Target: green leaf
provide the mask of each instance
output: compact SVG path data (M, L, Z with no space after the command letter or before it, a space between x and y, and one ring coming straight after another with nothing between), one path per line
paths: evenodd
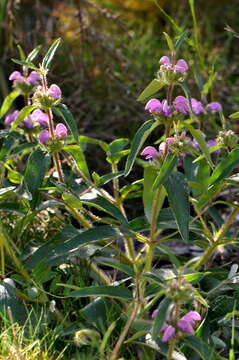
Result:
M77 125L74 118L72 114L68 108L65 104L60 104L55 107L53 107L53 112L55 113L62 118L71 132L76 142L78 143L78 132Z
M130 276L133 276L134 274L134 272L132 268L128 265L122 263L115 260L107 259L96 259L97 262L104 265L110 266L127 274Z
M87 143L91 144L98 145L106 152L110 151L109 150L109 145L105 142L101 140L85 136L82 136L82 135L78 137L78 142L84 144L89 144Z
M176 158L175 154L168 154L155 180L153 186L153 190L156 190L163 182L167 181L168 178L172 172L175 167L177 163L177 156Z
M27 188L31 194L32 195L31 208L33 209L37 206L39 198L39 190L38 190L41 186L44 180L45 175L50 165L50 156L39 149L37 149L32 153L28 159L24 177L24 181L27 186Z
M41 261L45 258L48 266L53 266L61 264L67 262L70 256L77 254L81 248L98 241L113 239L120 237L120 233L116 229L111 226L107 225L102 226L98 226L85 231L78 231L72 227L71 227L69 231L69 227L57 234L56 237L51 240L47 243L37 249L29 258L26 263L26 267L31 269L31 268L35 267L37 263Z
M144 211L145 215L149 222L150 223L151 222L152 214L152 208L155 195L155 191L153 189L153 185L157 176L158 170L158 169L153 166L147 166L144 170L144 178L143 197ZM165 198L165 191L163 188L160 194L160 199L161 207Z
M189 191L187 183L185 178L183 174L179 172L173 172L164 184L164 186L166 189L170 206L174 214L178 227L178 228L183 240L187 242L189 239L189 221L190 215L189 198L188 200L189 195Z
M123 171L118 171L120 172L106 174L102 176L97 179L97 186L101 187L102 186L112 180L120 177L124 175L124 171L122 170Z
M29 53L26 60L31 62L32 61L36 58L40 51L42 47L42 45L39 45Z
M17 117L11 125L11 130L14 130L19 124L21 122L35 109L36 109L36 106L32 105L28 105L30 106L25 106L19 113Z
M137 99L137 101L143 101L143 102L153 95L154 94L158 92L164 85L165 84L161 81L157 79L153 79L149 84L143 91L139 96Z
M18 64L22 66L25 66L36 71L40 71L39 70L31 61L20 60L16 59L12 59L13 62Z
M238 111L234 113L229 116L231 119L238 119L239 117L239 111Z
M17 47L19 52L20 60L24 61L26 58L24 51L20 45L18 43Z
M185 127L190 131L192 135L198 143L204 155L212 169L214 166L211 159L210 153L205 140L202 132L198 129L193 128L191 125L185 123Z
M81 170L86 177L90 179L90 176L86 160L83 152L80 145L79 144L77 145L69 145L64 147L64 148L62 149L71 154L80 170Z
M136 157L140 149L144 143L147 138L156 127L160 124L154 120L149 120L143 124L138 130L135 135L133 139L131 149L127 159L125 170L125 176L127 176L130 172L133 166Z
M90 192L80 198L80 200L84 205L84 203L90 206L90 205L95 207L106 212L117 219L123 226L128 227L128 225L129 225L127 220L118 208L108 200L105 198L101 196L96 192L92 191L94 192Z
M0 110L0 119L3 115L4 116L11 106L13 102L20 94L18 91L13 91L7 96L6 97L3 102Z
M222 180L229 176L234 168L238 167L239 163L239 149L234 149L225 157L222 160L216 167L214 171L209 180L209 185L216 184L220 182Z
M127 300L131 300L132 298L131 292L125 287L121 286L93 286L89 287L79 288L78 290L74 291L69 294L69 297L79 297L98 296L103 296Z
M202 194L198 201L197 206L199 210L200 210L206 206L218 192L220 192L224 185L223 183L219 183L212 186L206 191Z
M125 138L121 138L117 139L113 141L109 144L109 149L111 153L112 154L116 154L122 151L129 142L129 139Z
M198 353L203 360L221 360L225 359L223 358L218 354L215 352L213 348L210 348L208 344L204 342L201 338L193 336L189 336L191 337L186 337L184 340L187 345Z
M161 329L167 317L168 313L169 306L171 305L171 299L167 298L166 298L160 303L159 307L158 312L153 324L152 333L152 340L155 340L158 336L159 332Z
M163 36L164 35L167 42L168 46L171 51L171 52L175 52L175 50L173 42L170 36L165 32L163 32Z
M43 59L42 64L45 69L49 69L49 68L54 56L57 49L60 44L61 40L61 38L58 38L58 39L54 41L52 45L50 47Z

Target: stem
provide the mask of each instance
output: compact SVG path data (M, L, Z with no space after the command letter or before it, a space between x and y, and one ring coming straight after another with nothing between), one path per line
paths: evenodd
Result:
M156 244L154 243L150 243L146 246L148 246L148 248L146 252L147 255L146 260L144 271L147 272L151 272L152 263L153 261L154 249Z
M152 214L151 226L150 235L150 242L154 242L156 240L155 237L157 230L157 224L158 216L161 206L160 199L162 187L162 184L156 191L156 193L153 201Z
M58 151L53 154L53 158L54 164L58 174L58 178L59 182L60 182L64 183L64 176L62 168L61 162Z
M221 227L219 231L218 231L214 240L208 248L201 257L196 263L193 267L195 270L198 269L207 262L208 258L209 258L220 243L221 240L227 231L228 229L235 219L239 212L239 208L235 208L231 213L224 224Z
M138 302L136 301L134 305L133 311L132 311L131 315L126 323L126 324L115 346L110 357L110 360L117 360L118 358L118 354L126 336L127 336L129 330L137 315L139 306Z
M167 356L167 360L173 360L173 354L174 350L177 340L178 339L174 338L170 341L168 354Z
M79 212L74 209L73 207L69 206L69 204L67 204L67 208L69 209L71 213L79 222L84 227L88 229L92 228L92 224Z

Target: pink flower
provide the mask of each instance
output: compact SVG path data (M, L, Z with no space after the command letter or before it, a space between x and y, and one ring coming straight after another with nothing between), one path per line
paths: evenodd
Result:
M169 341L170 339L174 337L176 329L173 326L169 325L166 324L163 328L163 334L162 341L165 342Z
M166 138L165 142L168 144L175 144L176 143L176 139L173 137L168 137L170 138Z
M176 64L174 68L176 72L180 72L182 73L187 71L188 69L188 65L184 59L179 59Z
M197 115L203 112L204 112L204 107L203 109L202 103L194 98L191 99L192 108L193 112Z
M67 133L68 131L65 125L61 123L57 124L57 125L55 129L55 134L57 138L63 138L67 136Z
M162 106L161 102L157 99L152 99L148 101L145 107L145 110L147 110L153 113L157 113L156 114L161 112L162 108Z
M180 319L178 323L178 326L182 331L187 332L192 335L194 334L194 330L192 326L193 325L194 325L196 321L200 321L201 319L201 317L199 313L195 311L190 311L192 312L189 312Z
M35 71L32 71L29 75L27 79L32 85L37 85L41 82L41 78L39 74Z
M153 159L158 157L159 156L159 152L153 147L151 146L147 146L147 147L143 149L143 151L139 154L146 157L144 158L146 159Z
M163 65L171 65L171 62L168 56L164 56L160 58L159 63Z
M33 128L33 123L31 115L30 115L26 117L23 122L20 123L21 128L22 127L27 127L25 128L29 129Z
M49 135L49 131L47 130L42 130L39 135L38 140L42 143L44 143L48 141L50 136Z
M52 84L48 90L48 95L55 99L60 99L62 95L61 89L55 84Z
M166 99L162 101L162 114L165 116L169 116L171 115L171 111L167 101Z
M10 82L11 81L15 81L20 82L18 81L23 81L24 79L20 72L19 71L15 71L11 73L9 77Z
M7 115L4 121L5 125L9 125L13 122L14 122L17 117L19 113L19 111L17 110L15 111L14 112L9 114L10 115Z
M209 103L206 107L207 110L213 113L219 112L222 111L222 107L220 103L216 102L213 102Z
M32 117L35 122L38 122L39 125L44 126L48 126L48 115L39 109L35 109L37 110L34 110L31 114Z
M182 96L177 96L173 102L174 108L177 112L187 115L189 111L189 107L188 100L186 97Z

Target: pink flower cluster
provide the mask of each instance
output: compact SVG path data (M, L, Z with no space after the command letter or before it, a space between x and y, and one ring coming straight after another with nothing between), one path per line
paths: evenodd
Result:
M41 109L36 109L29 115L25 118L23 122L20 123L20 126L23 127L30 129L37 125L46 126L48 125L48 115L40 110ZM4 121L5 125L9 126L10 125L15 121L19 114L19 111L17 110L7 115Z
M61 139L67 136L67 129L65 125L61 123L58 123L54 131L54 134L57 139ZM48 129L47 131L46 129L40 132L38 140L42 143L46 143L50 138L50 134Z
M160 70L166 70L183 73L187 71L188 70L188 66L187 62L183 59L179 59L176 63L177 64L173 65L169 57L165 56L164 56L160 58L159 63L162 64L160 68Z
M190 335L194 335L194 331L193 326L195 325L196 321L200 321L201 317L199 313L195 311L191 311L186 314L178 321L177 326L169 325L166 321L161 329L163 333L162 342L166 342L173 338L178 330L182 331L189 334ZM157 310L153 312L152 316L154 319L157 315L158 310Z
M14 72L10 74L9 79L11 81L13 81L13 85L15 86L19 83L25 83L29 85L35 86L39 84L41 80L41 78L39 74L36 71L32 71L28 76L24 76L18 71L14 71Z
M167 100L163 100L162 103L160 100L153 98L147 102L146 107L145 105L145 110L147 110L151 113L157 115L169 116L173 113L169 106ZM191 104L193 113L197 115L206 111L208 111L212 113L214 113L222 111L222 107L220 103L216 102L209 103L206 107L205 109L202 104L202 103L194 98L191 99ZM173 110L179 113L186 115L190 112L190 106L189 101L186 97L182 96L178 96L174 99L173 104Z

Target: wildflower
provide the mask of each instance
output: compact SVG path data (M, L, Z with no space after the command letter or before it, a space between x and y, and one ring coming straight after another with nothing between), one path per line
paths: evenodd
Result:
M170 138L166 138L165 142L168 144L172 144L171 145L176 143L176 139L173 137L168 137Z
M200 321L201 317L199 313L195 311L191 311L186 314L178 321L177 326L180 330L191 335L194 335L194 332L193 325L195 325L196 321ZM169 341L172 337L173 338L176 332L176 328L173 326L166 323L165 323L162 328L163 334L162 341L165 342Z
M14 122L17 117L19 113L19 111L17 110L15 111L14 112L9 114L10 115L7 115L4 121L5 125L9 125L13 122Z
M209 103L206 107L206 108L209 112L214 113L222 111L222 107L220 103L216 102L213 102Z
M11 81L14 81L15 83L19 82L24 81L24 78L19 71L15 71L11 73L9 77L10 82Z
M153 113L157 114L161 112L162 108L162 106L161 102L157 99L152 99L148 101L145 107L145 110L147 110L151 112L152 113Z
M55 99L60 99L62 95L61 89L55 84L52 84L48 90L47 92L48 96L50 96Z
M31 115L34 121L38 123L39 125L43 126L47 126L48 124L48 115L40 110L41 109L38 109L34 110L31 114Z
M147 146L147 147L143 149L143 150L140 154L140 155L145 156L145 159L152 159L157 158L160 154L155 148L151 146Z
M189 107L188 100L186 97L182 96L177 96L173 102L174 108L177 112L187 115L189 111Z
M187 71L188 69L188 65L184 59L179 59L176 64L174 68L176 72L179 72L183 73Z
M162 114L165 116L170 116L171 114L170 105L169 107L168 103L166 99L162 101Z
M55 134L58 139L59 137L59 139L67 136L67 131L68 133L66 126L64 124L61 123L57 124L57 125L55 129Z
M168 56L164 56L160 58L159 63L163 65L171 65L171 64L170 60Z
M40 83L41 79L40 75L35 71L32 71L27 78L28 81L33 85L38 85Z
M47 130L42 130L39 135L38 140L42 143L44 143L48 141L50 136L49 135L49 131Z
M22 127L26 127L28 129L32 129L33 127L33 123L32 116L30 115L26 117L23 122L20 123L21 128Z
M192 108L193 112L197 115L203 112L204 112L204 107L203 109L202 103L194 98L191 99Z

